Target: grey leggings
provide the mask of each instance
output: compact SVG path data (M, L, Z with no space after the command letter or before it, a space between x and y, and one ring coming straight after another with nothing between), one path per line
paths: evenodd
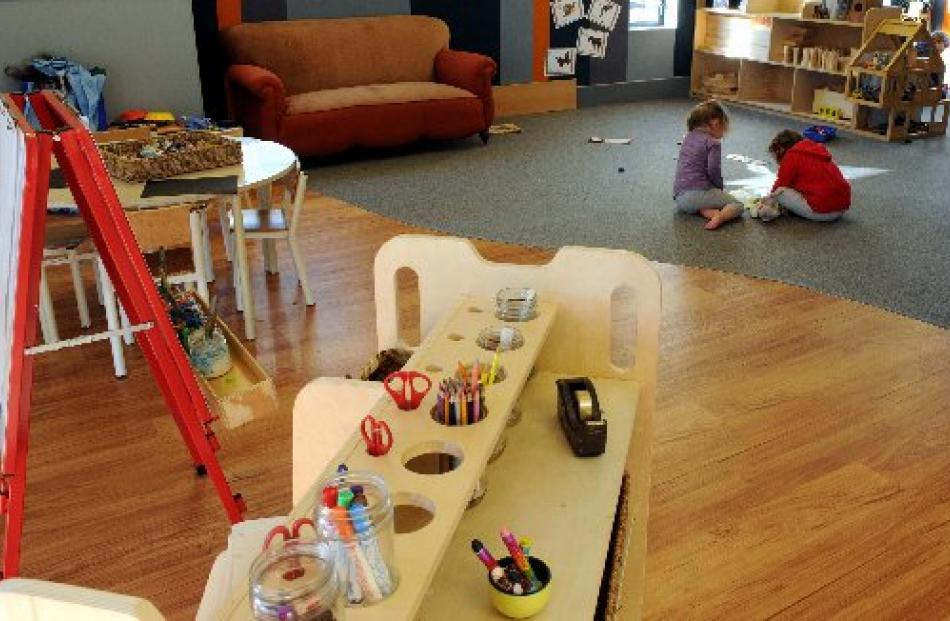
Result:
M804 196L794 189L782 187L775 190L772 194L776 201L781 207L794 214L812 221L827 222L836 220L842 216L845 211L839 211L823 213L813 211Z
M712 188L705 190L687 190L682 192L674 198L678 210L687 214L696 214L703 209L720 209L730 204L741 205L741 202L730 194L718 188Z

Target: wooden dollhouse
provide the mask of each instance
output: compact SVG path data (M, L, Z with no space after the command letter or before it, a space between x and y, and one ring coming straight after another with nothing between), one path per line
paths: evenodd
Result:
M946 133L948 105L950 101L943 99L942 89L944 64L938 54L930 53L929 33L922 22L888 19L880 23L865 41L848 68L846 94L856 107L855 126L861 130L879 134L891 141L905 140L914 136L942 135ZM923 118L926 111L930 117Z

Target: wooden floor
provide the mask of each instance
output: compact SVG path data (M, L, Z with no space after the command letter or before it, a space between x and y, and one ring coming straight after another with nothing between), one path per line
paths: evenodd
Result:
M936 619L950 613L950 333L865 306L781 284L704 270L657 265L664 284L664 318L650 521L646 613L650 619L872 618L877 619ZM192 619L212 558L224 545L229 526L208 481L195 477L183 445L139 354L129 348L130 378L113 380L107 344L42 356L36 368L23 575L131 593L151 599L170 619ZM281 275L265 277L258 249L253 253L258 338L251 348L277 381L281 413L232 433L222 432L220 458L235 487L247 497L251 517L280 514L290 508L290 407L299 388L311 378L357 370L375 349L371 268L374 251L388 237L411 229L330 199L318 198L305 213L302 230L318 307L307 310L297 292L288 255L281 249ZM52 278L63 335L76 331L66 273ZM546 260L547 252L482 242L479 246L490 258L525 262ZM225 262L216 261L224 319L241 332ZM100 307L94 307L96 326L105 325Z

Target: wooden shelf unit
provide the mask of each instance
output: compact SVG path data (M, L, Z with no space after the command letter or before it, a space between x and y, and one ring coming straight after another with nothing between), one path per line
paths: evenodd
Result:
M883 104L849 99L847 88L855 72L884 76L883 70L839 66L833 69L786 62L783 42L801 28L808 31L808 46L852 51L851 64L879 28L887 29L885 23L901 16L898 8L875 8L867 11L862 22L803 18L797 14L794 0L749 0L745 11L711 8L698 8L695 31L691 92L694 96L717 99L795 118L834 126L862 136L893 141L929 135L942 135L946 132L948 103L921 89L913 101L890 101ZM872 122L880 113L870 112L872 108L885 109L891 126L894 119L930 115L928 132L924 133L877 132ZM716 74L736 74L738 87L735 91L723 92L707 89L703 79ZM841 119L820 115L816 107L816 92L823 89L838 102L833 107L841 111ZM910 64L906 73L926 75L926 70Z

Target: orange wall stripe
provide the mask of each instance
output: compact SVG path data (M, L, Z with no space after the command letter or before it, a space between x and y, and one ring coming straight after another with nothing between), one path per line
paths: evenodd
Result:
M218 21L218 28L221 30L242 23L242 0L216 0L216 5Z
M533 29L533 79L536 81L546 81L547 79L544 74L547 51L550 45L550 7L549 0L534 0Z

